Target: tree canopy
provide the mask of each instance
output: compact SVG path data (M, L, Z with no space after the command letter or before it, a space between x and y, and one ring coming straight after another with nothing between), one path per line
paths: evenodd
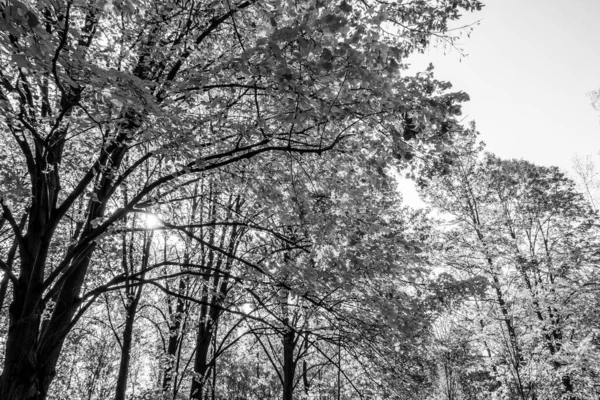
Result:
M598 388L596 292L597 226L595 207L560 170L482 153L474 127L463 127L458 119L468 95L435 78L433 67L414 75L407 73L410 54L424 51L433 39L456 43L452 22L484 5L476 0L404 1L176 0L1 0L0 5L0 311L0 399L89 399L364 399L593 398ZM399 173L414 179L437 214L404 206L397 180Z

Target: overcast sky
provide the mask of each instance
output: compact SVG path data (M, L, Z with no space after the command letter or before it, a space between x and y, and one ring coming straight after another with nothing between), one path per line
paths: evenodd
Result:
M488 150L504 158L523 158L538 164L559 166L564 169L569 169L574 155L596 154L600 149L600 114L591 106L588 92L600 88L600 0L484 0L485 8L480 12L465 16L464 21L481 20L470 36L460 40L460 46L467 55L463 58L458 51L440 46L430 49L427 53L410 59L413 69L422 70L431 62L435 65L436 78L451 81L455 89L467 92L472 100L463 108L466 121L475 120ZM407 192L406 199L410 204L412 194Z

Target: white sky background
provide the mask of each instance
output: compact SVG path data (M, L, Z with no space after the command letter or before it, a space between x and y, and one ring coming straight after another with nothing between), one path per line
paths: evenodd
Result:
M463 37L458 43L467 57L456 50L440 44L429 49L425 54L412 57L409 61L412 65L411 71L424 70L431 61L434 65L436 79L452 81L455 90L463 90L470 95L471 101L463 106L464 123L475 120L482 139L487 145L487 150L503 158L522 158L541 165L556 165L566 170L570 168L573 156L594 154L600 151L600 113L592 108L588 94L591 90L600 89L600 0L484 0L485 6L481 12L464 15L458 26L481 19L469 37ZM409 205L418 205L418 198L413 188L403 188L405 200Z

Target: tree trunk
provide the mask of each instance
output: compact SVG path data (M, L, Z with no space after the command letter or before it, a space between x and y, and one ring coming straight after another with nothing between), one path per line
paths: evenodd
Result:
M207 360L211 342L212 334L212 321L204 321L200 320L196 342L196 352L194 364L194 378L192 382L190 398L192 400L202 400L203 398L204 385L206 380L206 373L208 369L208 365Z
M17 284L14 285L13 300L9 308L9 331L7 337L3 372L0 383L0 398L4 400L40 400L45 398L49 383L54 376L54 363L49 363L39 357L38 350L39 342L38 338L43 308L42 299L43 291L41 287L43 279L43 270L49 243L48 236L44 235L38 239L38 243L33 243L32 235L28 234L23 240L20 253L21 259L21 272Z
M173 374L175 365L176 365L175 360L177 357L177 352L179 345L179 331L185 306L185 303L183 299L178 297L176 300L176 304L175 311L171 315L171 320L169 324L169 337L166 354L167 360L162 382L162 389L164 396L169 392L173 393L173 398L175 394L176 388L173 382ZM179 281L179 286L178 290L179 294L184 295L186 288L186 283L185 278L181 277Z
M292 400L293 398L295 368L296 366L294 360L295 338L295 334L294 330L288 327L283 336L283 400Z
M51 162L41 159L37 160L37 172L32 178L32 204L29 211L27 232L21 239L19 244L20 260L20 274L14 286L13 300L9 309L9 331L7 337L3 372L0 381L0 400L45 400L49 386L56 374L55 369L65 340L72 327L71 323L80 304L79 293L84 281L96 244L92 240L81 245L79 251L71 253L73 247L69 248L65 262L67 273L55 278L50 290L52 295L45 294L44 282L48 252L60 215L55 214L59 183L52 181L54 173L46 176L42 173L48 164L53 166L58 170L57 161ZM104 176L96 193L101 202L90 202L87 222L79 238L84 238L94 230L91 221L104 215L111 179ZM55 302L49 318L42 322L42 317L48 298ZM111 155L112 165L119 165L125 150L119 149Z
M202 303L196 343L196 352L194 366L194 376L191 387L190 399L195 400L199 400L203 399L204 393L204 386L207 379L207 372L209 368L208 355L212 339L221 314L221 306L227 294L229 286L229 272L232 266L233 259L228 257L225 261L223 255L219 256L215 262L214 252L210 251L207 265L214 269L212 277L212 286L214 291L211 295L209 290L205 288L202 298ZM237 249L238 229L234 227L228 235L228 240L227 250L228 254L234 255ZM221 233L221 240L218 246L223 250L225 247L225 242L227 235L227 227ZM236 211L240 211L241 203L238 196L236 200ZM212 245L215 241L215 232L213 229L210 239ZM208 285L209 279L207 274L204 282ZM215 364L217 355L213 353L213 357Z
M309 348L309 336L310 334L308 330L309 325L306 321L305 326L306 331L304 339L304 350L303 354L299 355L299 358L303 358L302 365L302 377L305 394L308 398L310 390L310 385L308 375L308 364L305 358L307 355Z
M129 368L129 364L131 356L133 333L133 329L139 300L139 296L135 299L131 299L132 303L127 309L127 314L122 344L120 361L115 394L115 400L125 400L127 385ZM138 291L141 292L141 286Z
M303 360L302 378L303 380L305 394L308 396L309 394L310 387L308 379L308 368L306 360Z
M211 400L215 400L216 398L217 371L217 337L216 333L213 336L212 344L213 348L212 353L213 351L213 362L212 375L211 396ZM218 332L218 328L217 321L215 321L215 333Z
M126 319L121 351L121 356L115 394L115 400L125 400L131 354L134 324L143 288L142 284L137 285L132 282L128 282L125 292L127 297L128 304L125 308L126 312ZM145 276L145 272L148 266L150 254L150 248L152 241L153 234L151 232L148 236L144 236L143 252L140 270L142 280ZM125 271L133 271L133 264L127 268L126 251L126 242L124 236L123 245L123 262ZM129 251L134 250L130 247ZM132 247L133 238L131 244Z
M572 395L573 389L574 389L569 375L563 375L562 380L566 395L566 399L571 400L576 398L576 397Z
M8 290L9 274L5 273L1 282L0 283L0 310L3 309L6 298L7 290ZM7 258L5 263L9 270L12 271L13 264L16 253L18 246L18 242L15 238L7 255ZM23 230L28 215L24 214L19 224L19 229Z

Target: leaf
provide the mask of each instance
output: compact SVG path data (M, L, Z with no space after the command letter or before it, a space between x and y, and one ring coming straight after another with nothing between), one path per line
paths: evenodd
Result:
M353 9L353 7L349 4L348 4L346 0L344 0L340 5L340 10L344 12L345 13L351 13Z
M27 17L27 22L30 28L34 28L38 26L39 24L39 20L36 15L32 11L28 11L25 15L26 19Z
M282 59L281 49L279 47L275 42L271 41L270 43L269 41L269 45L273 54L274 54L276 58L281 59Z
M331 51L327 48L323 48L321 55L321 58L326 61L331 61L333 57L333 55Z
M297 28L288 27L284 27L276 31L274 35L273 34L273 38L277 40L288 41L294 39L296 36L298 31Z
M332 71L333 67L333 63L329 61L328 61L323 60L319 61L318 65L320 68L322 73L328 73Z
M29 64L25 55L19 54L13 54L11 58L14 63L19 67L23 68L27 68L29 65Z

